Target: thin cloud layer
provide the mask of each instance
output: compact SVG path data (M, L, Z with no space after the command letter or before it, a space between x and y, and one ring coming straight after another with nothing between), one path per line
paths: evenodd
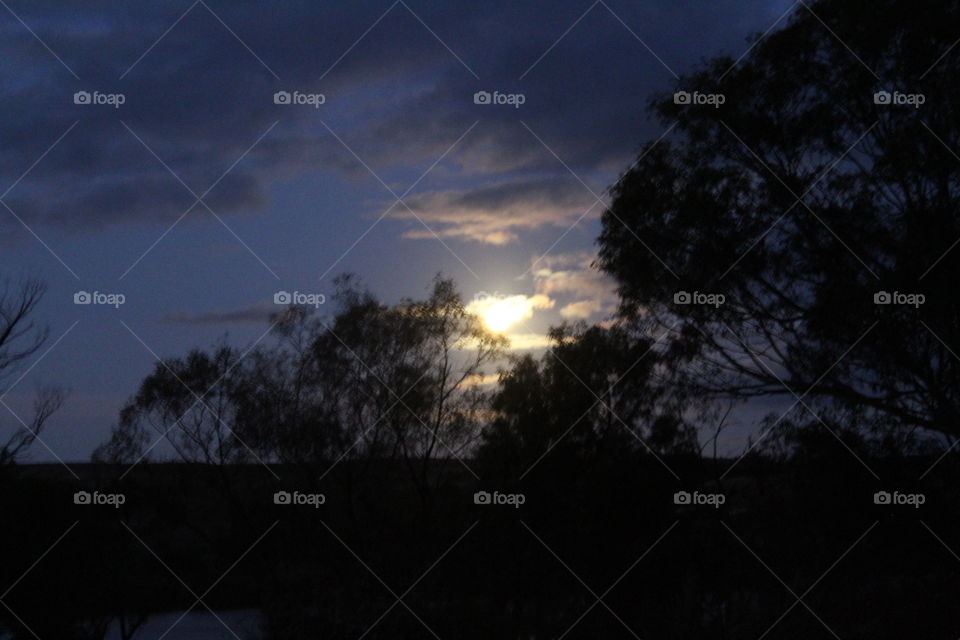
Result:
M551 345L551 341L548 335L539 333L510 333L505 336L510 342L509 348L515 351L534 350L547 348Z
M277 313L277 306L269 303L261 303L242 308L201 312L178 312L169 314L162 319L165 323L188 326L221 326L231 324L243 324L262 325L268 321L273 313Z
M547 179L482 185L474 189L464 190L431 191L418 194L406 200L409 209L395 209L391 217L410 220L418 218L428 225L441 237L455 237L476 242L501 245L517 240L518 233L548 226L566 228L588 211L596 200L577 182L558 179ZM431 238L433 234L422 227L404 232L407 238ZM594 216L599 215L599 207L593 207Z

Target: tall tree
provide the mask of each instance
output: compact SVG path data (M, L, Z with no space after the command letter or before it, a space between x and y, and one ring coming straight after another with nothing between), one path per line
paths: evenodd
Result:
M823 0L797 4L786 26L758 40L743 59L714 58L677 83L678 96L659 96L651 106L665 126L676 124L668 138L649 145L614 187L612 203L603 217L599 266L618 281L623 315L636 321L675 328L667 352L687 389L699 394L745 397L791 393L864 407L904 425L960 436L960 300L956 293L960 230L960 121L956 97L960 2ZM687 304L682 292L724 295L723 304Z

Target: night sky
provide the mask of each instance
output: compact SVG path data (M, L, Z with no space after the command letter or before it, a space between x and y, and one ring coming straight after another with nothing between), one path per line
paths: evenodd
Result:
M355 272L386 302L423 294L438 270L455 279L468 300L480 293L512 297L529 315L508 330L516 349L542 346L546 328L563 320L603 321L616 307L611 284L590 268L606 191L644 143L668 132L644 110L651 94L673 92L675 78L705 57L725 53L736 59L749 48L748 36L773 27L792 3L785 0L543 3L422 2L198 2L153 3L0 1L0 77L4 86L0 119L0 246L4 276L39 276L49 287L36 319L50 326L50 338L3 401L26 417L37 384L61 384L71 394L42 439L64 461L83 461L106 436L120 408L160 357L177 356L229 334L229 342L245 346L262 337L278 290L331 295L336 274ZM122 306L73 304L77 291L124 295ZM495 93L504 104L476 104L476 92ZM4 433L18 426L15 417L2 408ZM54 454L37 444L32 460L54 460Z

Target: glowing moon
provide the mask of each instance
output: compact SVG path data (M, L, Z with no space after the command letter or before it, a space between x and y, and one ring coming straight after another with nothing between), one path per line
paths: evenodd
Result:
M530 316L530 306L524 299L522 295L499 300L482 311L482 319L489 329L495 332L503 332L518 321Z
M515 324L531 318L535 309L545 309L553 307L554 303L548 296L541 294L531 296L520 294L504 296L479 292L467 306L469 312L478 316L486 327L493 332L502 333Z

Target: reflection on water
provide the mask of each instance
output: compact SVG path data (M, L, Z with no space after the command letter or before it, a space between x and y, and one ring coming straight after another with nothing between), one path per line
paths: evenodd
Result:
M153 615L136 634L133 640L158 640L162 635L165 640L234 640L238 637L242 640L259 640L262 617L258 610L217 611L216 616L199 606L194 610L187 614L177 623L183 612L172 612ZM114 628L105 636L105 640L120 640L119 628Z

